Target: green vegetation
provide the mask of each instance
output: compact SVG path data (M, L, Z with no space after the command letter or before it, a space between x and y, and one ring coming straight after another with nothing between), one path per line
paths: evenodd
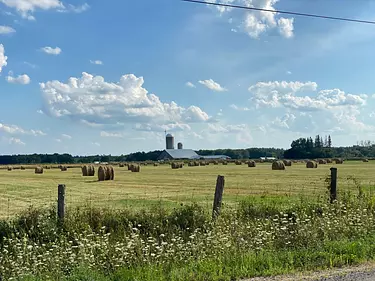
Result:
M256 202L250 198L242 201L235 207L226 207L217 221L212 222L208 213L198 205L188 205L169 210L158 207L136 212L126 209L120 211L91 208L70 209L63 225L58 222L54 209L44 211L31 209L10 221L0 223L0 272L6 280L11 277L21 280L196 280L236 280L240 278L271 275L354 264L375 258L375 246L373 242L375 235L375 201L364 193L360 198L356 195L342 194L340 202L330 205L324 199L308 202L303 200L289 206L274 202Z

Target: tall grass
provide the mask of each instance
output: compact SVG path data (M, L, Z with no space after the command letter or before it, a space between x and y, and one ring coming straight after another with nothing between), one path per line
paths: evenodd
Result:
M30 209L11 221L0 221L0 273L5 280L17 279L34 280L160 280L233 280L237 278L277 274L299 270L345 265L375 258L375 246L372 242L375 237L375 200L362 192L360 197L347 194L342 196L341 201L332 204L322 201L311 202L301 201L292 205L283 205L276 202L255 202L250 199L242 201L237 207L225 208L217 221L212 221L210 215L201 207L197 205L182 206L171 211L159 207L138 212L85 208L70 209L63 225L57 224L56 210Z

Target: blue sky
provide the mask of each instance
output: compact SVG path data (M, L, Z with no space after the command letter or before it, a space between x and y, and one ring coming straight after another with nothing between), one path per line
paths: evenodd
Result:
M375 26L362 24L299 17L277 14L220 9L212 6L192 4L174 0L142 1L97 1L19 0L0 0L0 154L69 152L75 155L100 154L123 154L164 148L164 129L170 132L189 149L264 147L288 147L294 138L330 134L335 145L351 145L360 140L375 140L375 82L374 65ZM374 1L304 0L222 0L226 2L263 8L294 11L373 20Z

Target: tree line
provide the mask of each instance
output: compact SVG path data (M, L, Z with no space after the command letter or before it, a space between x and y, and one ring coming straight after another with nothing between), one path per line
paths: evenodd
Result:
M375 158L375 143L371 141L359 141L356 145L348 147L333 147L331 135L323 137L317 134L314 139L311 137L305 138L301 138L292 141L290 149L286 150L278 148L262 148L230 149L202 150L195 151L200 155L204 156L215 155L225 155L235 159L258 159L261 157L270 157L292 159L335 158L333 157L342 158ZM142 161L156 161L162 151L158 150L147 152L139 152L118 156L108 155L76 156L69 154L41 154L19 155L0 155L0 165L35 164L72 164L102 162L119 162Z

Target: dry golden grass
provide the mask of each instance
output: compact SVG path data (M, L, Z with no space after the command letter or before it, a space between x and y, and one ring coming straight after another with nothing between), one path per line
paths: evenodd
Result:
M0 171L0 217L10 216L25 209L30 205L39 206L49 206L56 201L58 184L66 184L66 200L68 206L87 204L98 206L113 207L132 206L136 208L161 203L168 206L173 206L185 202L199 202L211 208L217 175L224 175L226 184L223 199L223 203L234 203L246 196L252 196L266 198L276 198L280 200L297 200L300 196L311 197L324 196L327 189L325 179L330 173L329 168L336 164L324 165L320 166L316 169L306 169L305 164L295 164L284 171L271 171L271 163L262 163L251 169L244 165L227 164L227 166L217 165L190 167L175 170L170 168L170 165L150 166L142 166L142 173L133 173L124 168L114 167L116 176L114 181L98 182L97 178L83 177L81 169L70 169L62 174L59 169L44 170L44 174L34 174L34 170L28 169L9 172L5 169ZM347 177L353 177L366 187L374 186L375 180L375 162L363 163L362 161L354 162L347 161L342 165L338 165L338 191L351 189L356 192L355 186Z

